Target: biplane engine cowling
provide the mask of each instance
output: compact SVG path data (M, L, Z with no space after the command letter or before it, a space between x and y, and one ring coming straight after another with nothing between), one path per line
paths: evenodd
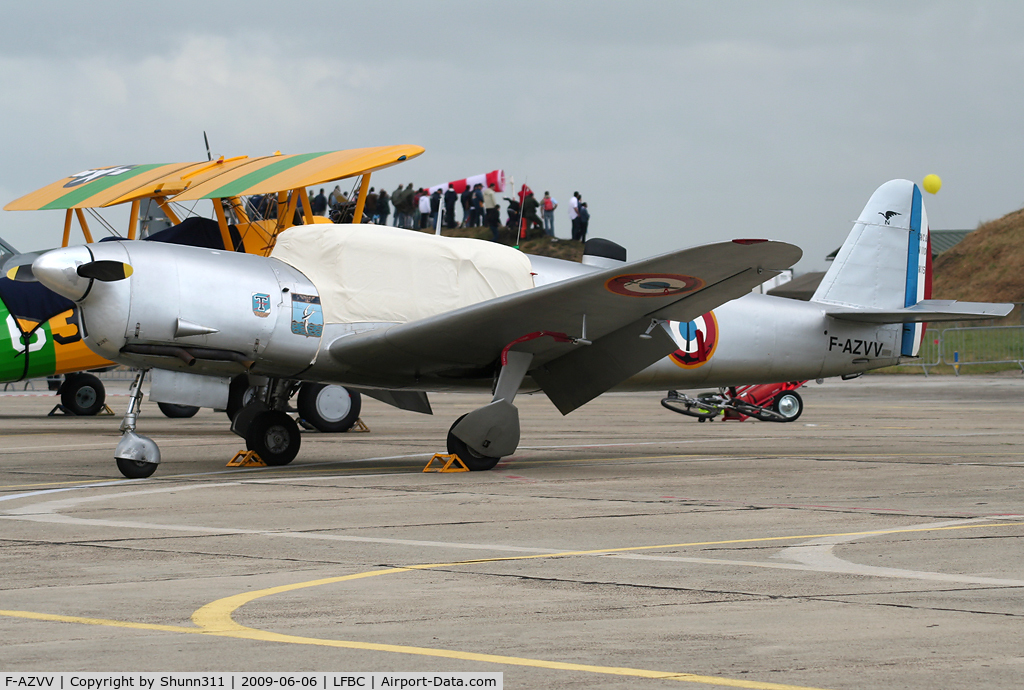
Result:
M277 376L292 376L308 367L316 355L322 330L322 314L316 289L304 275L280 261L259 256L175 245L143 242L106 242L99 244L55 250L40 257L32 266L40 265L39 280L58 293L79 302L84 342L97 353L112 360L142 368L176 369L198 374L231 375L246 371ZM112 279L107 275L116 261L127 265L126 277ZM87 264L108 269L100 279L84 277L98 272L82 267Z

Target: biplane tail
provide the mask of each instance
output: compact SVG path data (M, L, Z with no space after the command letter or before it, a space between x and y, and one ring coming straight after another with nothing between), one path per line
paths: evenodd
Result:
M879 187L872 195L811 300L823 303L849 313L847 319L859 311L865 312L899 314L931 297L932 277L931 246L927 216L920 188L909 180L892 180ZM925 324L920 322L904 322L901 352L904 356L915 356L922 340ZM893 323L903 320L893 317Z

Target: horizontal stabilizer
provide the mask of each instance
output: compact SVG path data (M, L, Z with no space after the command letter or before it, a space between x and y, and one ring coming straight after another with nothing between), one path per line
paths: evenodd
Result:
M900 309L888 310L848 307L832 307L827 309L825 315L842 320L869 323L908 323L954 321L999 318L1005 316L1012 310L1014 304L1002 303L987 303L961 302L953 300L923 300L913 305Z
M432 410L426 393L421 391L387 390L356 388L350 389L399 409L425 414L432 415Z

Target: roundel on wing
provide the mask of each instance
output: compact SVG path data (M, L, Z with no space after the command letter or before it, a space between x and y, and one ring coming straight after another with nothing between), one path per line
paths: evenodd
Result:
M632 274L616 276L606 282L606 288L616 294L633 297L660 297L678 295L696 290L704 286L704 281L700 278L678 274L656 273Z
M671 322L669 331L680 348L668 356L672 362L682 368L696 368L701 366L713 356L718 343L718 324L713 312L708 312L690 322Z

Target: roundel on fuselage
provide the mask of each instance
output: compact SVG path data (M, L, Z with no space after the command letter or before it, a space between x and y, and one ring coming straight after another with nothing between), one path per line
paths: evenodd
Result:
M679 349L669 355L670 361L682 368L694 368L702 366L713 356L718 343L718 324L713 312L708 312L690 322L670 322L669 330Z

